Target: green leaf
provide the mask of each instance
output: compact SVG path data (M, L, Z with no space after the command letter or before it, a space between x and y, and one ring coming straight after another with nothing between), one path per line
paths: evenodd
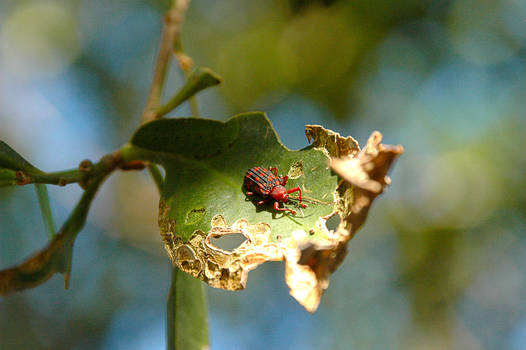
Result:
M302 194L328 203L332 203L332 197L338 177L329 170L327 157L320 151L310 147L300 151L289 151L279 141L267 118L263 114L255 113L235 118L226 123L203 119L167 119L147 124L136 133L132 140L133 145L156 152L167 173L161 200L170 208L169 217L178 223L178 235L187 240L197 229L209 231L212 218L220 213L230 223L242 217L251 222L266 222L271 225L273 233L272 240L276 241L276 236L286 237L296 230L301 229L307 232L312 229L318 218L331 213L333 205L321 204L313 204L303 211L305 215L276 214L271 204L260 208L245 195L243 188L244 173L253 166L276 167L282 175L302 168L304 173L296 178L289 177L287 188L302 186L307 190ZM194 216L194 212L204 212L197 220ZM317 235L322 233L317 229Z
M297 151L290 150L282 145L267 117L262 113L247 113L232 118L225 123L212 120L190 118L159 120L144 125L136 132L128 146L123 149L123 160L141 159L159 163L165 168L166 174L161 195L159 221L162 237L169 255L175 265L212 286L230 290L245 288L248 271L266 261L286 260L285 278L293 296L309 311L314 311L318 305L321 295L328 285L328 278L345 258L347 243L364 222L372 200L382 192L388 181L385 175L394 159L402 152L402 148L381 145L381 133L373 133L366 148L362 152L353 137L345 137L319 126L307 126L306 135L314 141L313 145ZM287 188L300 187L308 205L307 209L295 208L297 215L275 211L272 202L260 207L255 203L260 199L247 196L243 184L245 172L253 166L277 167L280 175L289 175ZM227 235L243 235L247 240L232 251L224 250L215 245L212 239L220 239ZM328 164L339 161L339 168L333 172ZM339 218L332 227L326 227L329 218ZM292 208L294 200L283 205Z
M206 299L204 285L202 282L183 272L178 267L173 267L172 272L172 281L167 306L167 350L199 350L208 349L208 328Z
M55 235L55 227L51 208L49 198L47 187L45 184L35 184L35 188L43 220L46 230L47 234L50 239Z
M4 142L0 140L0 168L9 169L15 171L20 170L31 173L43 173L38 169L36 168L27 161L20 155Z
M4 142L0 140L0 187L15 185L17 184L17 171L21 171L38 176L45 174L43 172L31 164ZM55 229L53 221L47 188L44 184L35 184L35 188L37 195L45 227L49 238L52 238L55 233Z

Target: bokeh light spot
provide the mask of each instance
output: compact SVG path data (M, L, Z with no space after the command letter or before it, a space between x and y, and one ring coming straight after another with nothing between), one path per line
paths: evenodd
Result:
M11 72L15 72L22 75L54 75L64 71L79 54L81 44L78 37L76 20L72 13L62 4L51 2L33 3L19 5L6 20L1 29L0 40L3 47L2 54L4 62L9 67Z
M482 1L474 0L457 0L454 5L450 14L449 21L449 29L452 42L456 49L466 60L483 65L501 62L511 57L520 47L520 42L510 36L507 30L505 20L497 15L501 11L502 1L486 0Z

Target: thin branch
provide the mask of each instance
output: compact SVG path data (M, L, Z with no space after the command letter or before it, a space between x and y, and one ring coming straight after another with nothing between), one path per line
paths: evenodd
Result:
M191 57L186 54L183 49L180 39L174 46L174 54L181 69L188 79L194 66L194 63ZM199 117L199 110L197 100L195 96L191 96L188 100L192 116Z
M162 33L161 43L155 66L154 75L151 85L145 108L142 115L142 123L155 119L155 112L160 104L162 92L171 56L175 47L179 41L182 20L191 0L173 0L171 8L169 9L164 18L163 35Z
M16 171L13 179L15 184L21 186L29 184L47 184L63 186L73 183L79 183L81 187L86 188L91 179L109 171L113 171L116 167L122 170L141 170L145 168L145 163L141 161L122 162L121 154L119 149L115 152L107 155L101 158L100 162L93 164L90 160L85 160L80 163L77 169L72 169L63 171L48 173L33 173L20 170Z
M97 164L104 164L104 172L100 172L97 176L91 179L75 208L61 228L59 232L55 235L48 245L33 256L17 266L0 271L0 295L6 295L12 292L35 287L45 282L57 272L64 274L65 286L67 288L69 281L73 243L78 234L84 225L92 202L98 189L105 179L119 164L117 160L121 159L120 154L114 154L110 157L105 157Z
M15 176L15 180L16 184L21 186L33 183L34 184L50 184L55 185L64 186L68 184L80 182L82 180L83 174L77 169L70 169L70 170L48 173L31 173L20 170L16 172Z

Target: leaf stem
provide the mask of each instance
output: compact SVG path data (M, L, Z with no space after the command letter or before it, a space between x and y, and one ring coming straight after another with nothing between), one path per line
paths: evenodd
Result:
M162 174L159 168L156 164L149 164L148 166L148 170L155 183L159 193L162 193L163 183L164 185L164 179Z
M192 116L197 117L199 116L199 110L196 97L195 96L191 96L188 101L189 101L190 110L192 115Z
M53 217L51 208L49 198L47 187L45 184L35 184L35 188L42 216L46 230L47 235L49 239L53 238L56 232Z
M176 266L172 268L172 280L167 305L167 350L200 350L208 348L208 325L206 295L203 283L196 278L182 271Z

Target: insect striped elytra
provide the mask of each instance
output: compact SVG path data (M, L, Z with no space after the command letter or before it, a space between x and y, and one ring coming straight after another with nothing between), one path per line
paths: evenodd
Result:
M295 192L299 192L299 205L304 208L308 207L302 203L301 189L298 186L288 190L285 187L288 179L288 175L282 176L277 176L277 168L273 167L267 169L267 168L257 166L249 169L246 173L244 179L244 185L247 191L246 194L250 196L255 194L261 197L263 199L257 202L257 205L263 205L273 198L274 202L274 209L277 211L289 211L293 214L296 214L296 211L288 208L280 208L278 203L287 203L289 199L288 194Z

